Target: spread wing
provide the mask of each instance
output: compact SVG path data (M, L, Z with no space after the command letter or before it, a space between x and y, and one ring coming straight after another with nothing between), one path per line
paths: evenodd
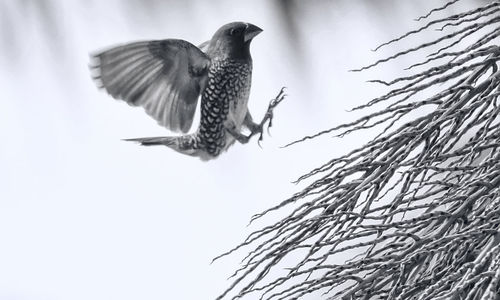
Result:
M121 99L134 106L142 106L148 114L170 130L186 132L190 129L193 119L199 95L204 88L207 80L210 63L209 57L199 49L187 41L171 39L165 40L136 42L119 46L91 55L91 70L96 81L111 95L117 99Z

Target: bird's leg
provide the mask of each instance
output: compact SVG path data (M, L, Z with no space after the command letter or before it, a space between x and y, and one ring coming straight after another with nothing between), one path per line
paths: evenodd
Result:
M229 134L230 134L237 140L243 144L247 144L251 137L259 133L260 135L258 142L260 147L260 143L263 139L263 131L265 124L269 121L267 129L269 134L269 128L272 126L273 110L286 96L284 92L284 88L282 88L279 93L278 96L270 101L268 108L264 117L260 123L254 123L250 113L248 111L242 124L250 130L250 134L247 136L236 130L236 126L233 124L225 124L225 128Z
M225 125L225 128L227 132L233 136L236 140L242 144L247 144L250 139L252 135L247 136L237 131L235 126L233 125L235 124L228 124L230 125Z
M260 123L253 122L252 117L248 111L246 115L243 123L251 132L248 138L251 138L254 134L260 133L258 141L259 145L263 138L263 131L265 123L269 121L267 129L269 135L269 128L272 127L273 110L279 103L283 101L286 96L285 92L285 87L283 87L275 98L270 101L268 108L263 118Z
M249 129L251 133L250 136L251 136L262 131L262 127L258 124L254 122L250 112L247 111L242 125Z

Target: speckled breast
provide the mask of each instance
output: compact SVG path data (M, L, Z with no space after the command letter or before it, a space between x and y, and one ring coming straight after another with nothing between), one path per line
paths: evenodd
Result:
M234 142L234 138L224 129L225 124L230 123L234 124L236 130L240 130L242 124L247 111L247 106L251 83L251 71L252 67L251 62L231 61L214 61L210 67L207 85L203 93L201 101L201 119L197 134L200 144L209 155L218 156L222 151L227 149Z

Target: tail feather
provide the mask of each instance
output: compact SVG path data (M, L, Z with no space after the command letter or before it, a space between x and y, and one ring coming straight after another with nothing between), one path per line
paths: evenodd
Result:
M129 141L136 142L144 146L154 146L161 145L166 146L180 153L192 156L197 156L204 160L211 159L215 157L209 155L199 147L195 134L191 134L187 135L178 136L162 137L150 137L142 138L124 139L124 141Z
M172 146L176 145L177 143L176 144L177 137L149 137L145 138L141 138L125 139L123 140L126 141L136 142L144 146L153 146L157 145Z

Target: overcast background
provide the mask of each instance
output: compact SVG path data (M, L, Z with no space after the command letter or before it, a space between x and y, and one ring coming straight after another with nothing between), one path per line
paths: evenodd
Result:
M281 146L298 138L355 118L360 113L346 113L347 109L367 101L383 90L364 81L376 77L389 80L410 63L406 58L366 73L347 72L403 47L405 43L374 53L369 49L419 25L412 19L445 2L424 0L252 1L60 1L0 0L0 299L72 299L212 299L228 285L227 277L237 268L243 252L209 265L212 258L240 242L248 233L279 217L279 212L246 228L251 216L287 198L303 186L290 183L312 168L365 142L370 133L357 134L341 140L326 136L285 149ZM169 38L181 38L197 44L209 39L222 24L237 20L254 23L265 30L253 42L254 71L250 110L258 120L271 100L282 86L287 86L288 98L276 109L272 137L266 136L260 149L255 140L244 146L237 144L215 161L204 162L161 147L147 148L124 142L120 139L170 134L141 110L116 101L94 86L87 68L89 52L127 41ZM462 7L475 5L475 0L463 0Z

